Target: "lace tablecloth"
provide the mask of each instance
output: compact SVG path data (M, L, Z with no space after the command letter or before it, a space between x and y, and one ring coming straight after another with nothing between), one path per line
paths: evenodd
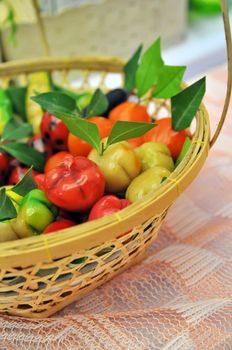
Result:
M29 320L6 316L0 316L0 349L39 350L79 349L140 350L156 349L175 350L217 350L232 349L232 122L230 109L228 120L221 136L211 153L199 176L184 194L179 199L171 209L162 227L157 240L149 250L146 260L125 272L79 301L72 304L50 319L38 320ZM208 74L206 103L208 107L213 127L218 120L224 99L226 75L224 67Z

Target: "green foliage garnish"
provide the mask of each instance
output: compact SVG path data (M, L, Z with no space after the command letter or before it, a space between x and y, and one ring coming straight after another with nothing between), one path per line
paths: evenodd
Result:
M188 87L182 91L178 94L171 98L172 123L173 130L179 131L189 127L199 107L203 97L205 93L206 83L206 78L204 77Z
M191 141L189 137L188 136L185 140L184 144L183 144L181 152L178 157L175 163L175 167L177 167L181 162L184 158L188 151L191 145Z
M3 221L12 219L16 217L17 215L17 213L14 205L9 197L6 193L6 189L5 188L1 188L0 191L0 221Z
M161 42L159 37L147 50L143 55L141 61L140 65L138 67L136 74L136 83L137 93L139 97L142 97L153 85L157 83L160 72L164 64L163 60L161 56Z
M61 113L70 113L78 117L86 117L86 118L97 115L101 115L108 107L108 101L106 97L99 88L97 89L92 97L89 105L84 111L80 111L74 98L64 92L57 92L59 91L42 93L32 97L32 100L40 104L43 109L54 115L58 112Z
M186 67L184 66L173 66L165 65L161 55L161 50L160 39L158 38L145 52L142 56L141 62L139 64L139 60L141 52L141 45L136 51L124 67L125 77L125 86L131 92L135 87L135 92L141 99L150 89L151 91L150 97L165 99L171 98L172 108L172 125L174 129L178 131L189 127L199 107L205 92L205 78L202 79L181 92L181 83ZM136 82L134 87L134 77L136 74Z
M24 164L28 166L32 166L39 171L43 171L44 166L45 162L45 158L43 154L37 151L25 143L19 142L14 142L28 137L33 134L31 124L27 123L23 123L19 121L12 118L5 126L2 135L0 139L0 150L4 151L17 159Z
M84 119L80 117L80 113L77 109L75 100L69 96L59 92L48 92L32 97L32 99L36 102L43 108L47 111L63 121L71 133L87 142L99 151L100 151L100 136L99 131L97 127L94 123L91 123Z
M32 125L28 123L24 123L14 120L16 119L11 119L6 125L3 132L2 137L2 141L12 141L19 140L32 135L33 134Z
M166 65L161 69L153 96L157 98L168 99L175 95L181 91L181 83L186 67L184 66L170 66Z
M36 102L41 105L41 107L47 110L47 111L63 121L71 133L87 142L98 151L99 154L102 153L102 148L99 131L97 126L86 119L80 117L75 109L73 104L69 101L70 97L62 95L61 97L53 95L58 93L46 93L38 95L32 98ZM111 144L124 140L140 136L155 126L155 124L149 123L139 123L118 121L115 124L108 138L108 141L104 150ZM105 97L101 91L97 89L93 97L87 110L87 116L99 114L95 111L103 111L103 107L109 107L105 102Z
M125 81L124 85L130 93L136 86L138 96L141 97L151 88L153 92L153 97L165 99L170 98L180 92L181 88L180 86L186 67L184 66L173 66L165 65L161 55L161 42L159 38L151 45L143 55L140 64L139 60L143 46L140 46L129 60L124 67L125 77ZM135 82L135 75L136 77L136 85Z
M125 77L124 86L127 91L130 92L134 89L135 85L136 76L136 72L138 67L139 58L140 58L143 46L141 44L129 60L124 67L124 71Z
M0 130L1 133L3 129L8 121L12 118L13 114L11 101L10 100L4 89L3 90L0 86Z
M7 88L6 92L11 101L13 108L14 112L17 114L25 121L27 120L26 111L26 95L27 89L26 87L18 86L11 86Z
M10 220L17 217L17 212L13 203L14 199L7 195L6 190L4 187L0 189L0 221ZM32 175L32 168L30 168L24 176L11 190L12 191L22 196L24 196L34 189L38 188L36 184Z
M100 115L107 110L108 106L108 101L106 97L102 92L100 89L97 89L92 97L89 105L86 109L85 116L88 118L92 116L95 116Z
M71 133L80 138L88 143L93 147L99 152L100 152L100 134L98 128L95 124L90 122L71 113L65 113L57 111L56 111L52 114L54 115L58 118L64 121L65 124Z
M74 99L75 99L76 103L77 106L79 111L82 111L81 114L85 114L83 111L84 108L88 106L91 100L92 96L93 95L89 92L85 92L77 93L70 89L62 87L62 86L52 84L55 91L61 92L69 96Z
M24 196L32 190L38 187L33 177L32 172L32 166L26 173L19 183L17 183L11 190L16 193L22 196Z
M107 142L107 146L108 146L115 143L133 138L138 137L142 135L156 126L156 124L152 123L135 122L121 121L117 121L114 125L108 138Z
M11 155L20 161L24 164L28 166L32 166L37 170L41 172L42 172L44 168L45 160L44 156L39 152L35 150L28 145L23 143L8 143L6 144L0 144L0 150L2 150Z
M65 93L61 92L45 92L47 93L38 94L35 96L31 97L31 99L41 105L42 108L52 114L53 114L58 111L62 113L74 113L79 116L80 111L77 110L76 102L75 99Z
M77 93L76 93L70 89L57 85L52 84L55 91L57 91L63 93L76 100L78 99L80 95Z

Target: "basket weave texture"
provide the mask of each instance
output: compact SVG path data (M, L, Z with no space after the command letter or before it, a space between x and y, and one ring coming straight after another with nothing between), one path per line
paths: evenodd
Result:
M146 249L156 237L160 226L169 208L175 200L194 179L203 165L208 153L210 133L208 115L203 104L196 116L196 129L191 146L185 158L166 181L162 183L158 189L145 197L142 201L133 204L121 211L118 215L114 215L91 222L82 224L47 236L38 236L11 242L1 243L0 248L0 312L27 317L39 318L51 315L113 277L129 266L135 264L144 257ZM27 78L30 73L37 71L46 71L51 72L53 79L57 82L67 87L74 84L77 90L92 90L99 86L105 91L109 90L112 79L121 83L123 63L119 59L98 57L92 58L83 57L81 58L63 59L47 58L37 61L10 63L0 67L0 85L6 87L12 79L22 85L27 83ZM156 100L154 114L168 113L168 107L162 100L159 104Z

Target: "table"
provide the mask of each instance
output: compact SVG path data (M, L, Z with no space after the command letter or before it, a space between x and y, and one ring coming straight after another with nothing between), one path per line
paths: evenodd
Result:
M232 122L230 109L228 120L220 138L211 152L207 161L199 176L171 209L154 244L149 249L147 258L141 263L125 272L79 301L74 303L50 319L40 320L29 320L6 316L0 316L0 349L40 350L91 349L122 350L162 350L227 350L232 349L232 194L231 186L232 176ZM214 128L219 117L224 97L226 75L225 68L222 67L208 74L206 103L210 112L210 118Z

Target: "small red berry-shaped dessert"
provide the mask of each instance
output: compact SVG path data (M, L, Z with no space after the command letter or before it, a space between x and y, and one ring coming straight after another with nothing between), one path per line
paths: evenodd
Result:
M51 114L47 112L45 112L42 119L40 127L41 133L45 143L49 145L53 148L54 151L65 150L67 149L67 140L69 132L63 121L57 118Z

